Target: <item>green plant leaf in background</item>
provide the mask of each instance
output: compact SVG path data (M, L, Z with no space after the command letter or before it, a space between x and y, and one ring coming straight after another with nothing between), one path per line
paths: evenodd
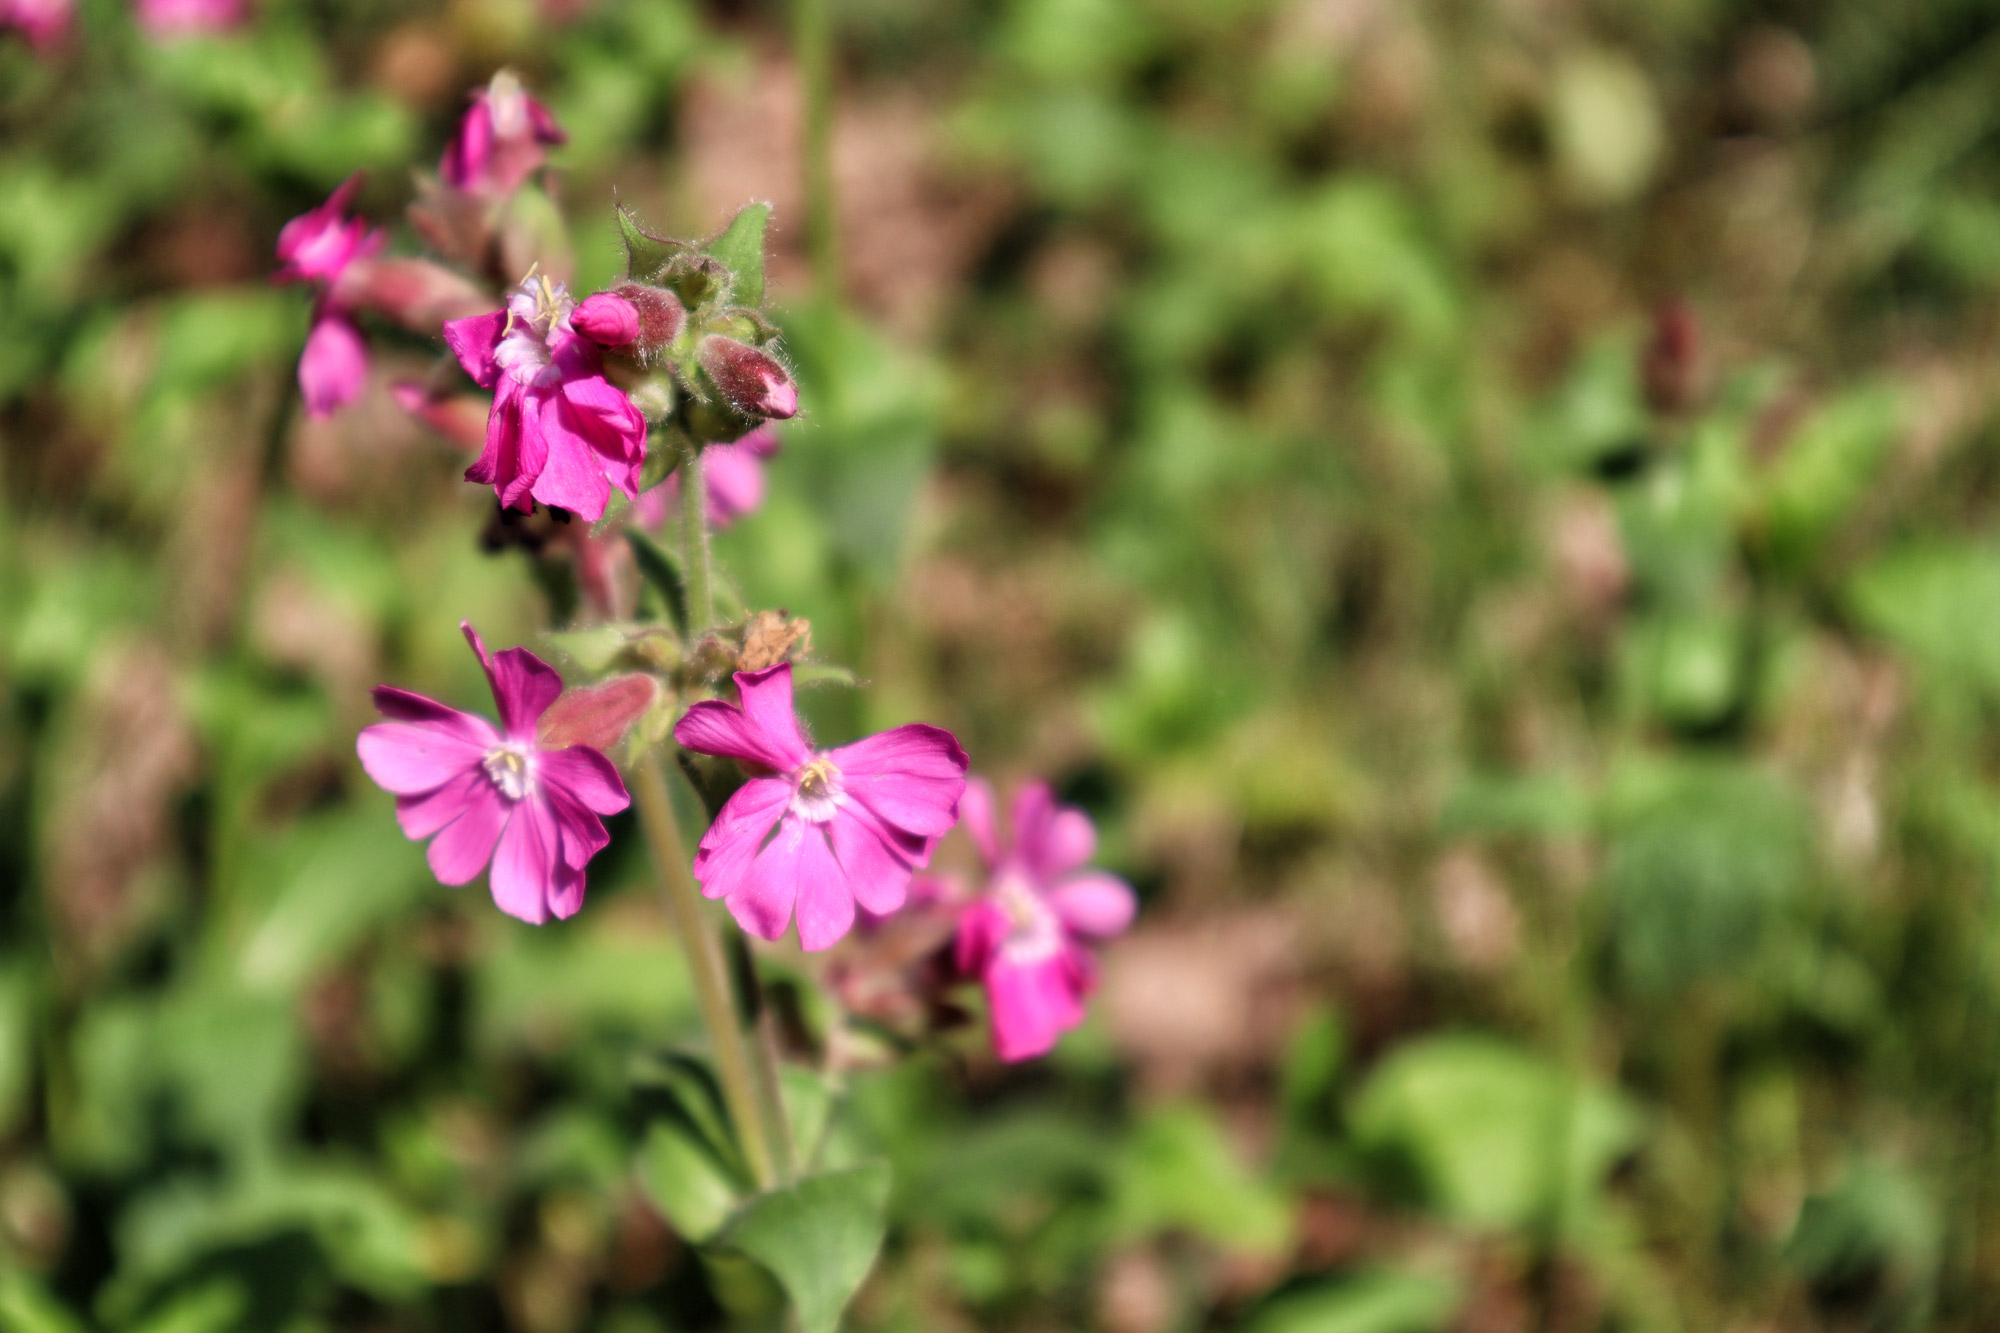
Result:
M1248 1322L1245 1333L1437 1333L1445 1328L1460 1298L1455 1285L1440 1278L1407 1272L1374 1269L1277 1298Z
M890 1170L885 1163L872 1163L807 1177L792 1185L759 1196L746 1205L724 1233L725 1242L760 1262L783 1286L794 1304L802 1333L834 1333L845 1306L871 1268L885 1232Z

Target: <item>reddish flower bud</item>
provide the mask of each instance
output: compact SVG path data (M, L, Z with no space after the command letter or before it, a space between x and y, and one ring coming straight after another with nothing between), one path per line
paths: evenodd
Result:
M582 744L604 752L613 749L629 729L653 704L659 692L655 678L640 673L612 677L596 685L568 689L545 711L538 725L538 742L547 750Z
M447 439L471 451L479 452L485 445L489 401L485 396L434 390L416 382L400 381L391 385L391 395L399 405Z
M700 364L725 399L740 412L753 417L784 419L794 416L798 409L798 390L784 366L768 353L732 338L711 335L701 342L697 355Z
M1641 359L1642 392L1650 408L1659 415L1675 415L1693 407L1700 392L1702 371L1700 326L1692 308L1680 299L1663 302L1654 313L1652 333Z
M493 299L458 274L428 260L413 258L361 258L347 265L329 285L333 302L347 309L375 311L418 333L436 334L445 322L483 313L493 308Z
M638 342L650 352L671 344L679 336L686 321L686 309L673 292L661 288L628 282L615 289L615 294L630 304L635 311L639 322Z
M604 347L613 348L627 346L639 336L641 325L639 314L630 302L615 293L601 292L588 297L571 314L571 327L577 333Z

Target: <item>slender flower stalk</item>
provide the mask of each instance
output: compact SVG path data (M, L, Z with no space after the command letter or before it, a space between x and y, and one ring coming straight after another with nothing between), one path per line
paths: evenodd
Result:
M681 532L689 586L689 610L692 632L698 635L710 627L714 620L709 538L706 520L707 496L699 443L684 435L681 439L683 457L680 467L684 480L681 488Z
M708 927L656 755L648 753L628 772L638 818L647 840L669 914L686 955L699 1006L714 1047L715 1065L724 1098L753 1178L760 1191L773 1187L778 1177L770 1123L764 1115L747 1048L755 1044L747 1041L713 935Z

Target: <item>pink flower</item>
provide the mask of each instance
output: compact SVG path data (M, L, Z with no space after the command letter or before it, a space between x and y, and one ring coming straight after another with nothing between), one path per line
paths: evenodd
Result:
M503 726L400 689L380 685L372 692L377 708L389 721L367 727L358 735L357 752L370 778L397 797L397 819L408 838L431 838L426 857L439 882L454 886L472 881L491 860L491 893L500 910L533 924L573 915L583 903L586 863L609 842L600 817L625 809L629 799L618 773L601 752L582 744L547 750L537 740L537 722L562 692L561 676L525 648L512 648L489 657L477 633L465 622L462 629L487 672Z
M504 69L495 74L487 87L471 93L471 102L441 160L438 173L445 182L461 190L495 197L510 194L545 161L545 146L564 144L566 136L545 107L522 89L518 77Z
M362 178L358 172L340 185L324 204L289 221L280 231L276 248L280 264L273 280L316 284L320 290L312 326L299 362L298 377L309 417L324 417L355 400L364 384L367 362L366 347L348 307L334 287L353 264L367 259L381 249L387 238L382 230L371 230L364 220L344 216Z
M240 24L246 16L243 0L134 0L134 6L139 21L155 39L191 34L224 31Z
M0 32L10 28L20 31L37 51L44 51L59 42L67 32L72 18L73 0L0 0Z
M1014 843L1010 848L998 835L994 791L983 778L969 782L962 805L965 824L989 869L988 888L961 915L956 950L960 971L979 978L987 992L996 1050L1004 1061L1019 1061L1047 1053L1062 1034L1082 1021L1085 1000L1095 987L1095 960L1083 942L1117 935L1128 926L1136 908L1130 886L1109 874L1081 870L1095 848L1095 830L1081 810L1057 805L1047 783L1032 783L1018 792L1013 809Z
M531 276L510 297L506 311L446 322L443 335L467 372L480 386L494 391L483 452L465 474L468 480L493 486L502 505L530 511L533 501L569 510L592 522L604 515L611 484L634 498L646 448L646 424L639 410L604 376L601 346L573 330L569 319L575 304L561 285Z
M767 424L730 443L708 445L701 454L706 493L706 515L708 524L719 531L760 508L765 494L764 460L776 455L782 445L775 428ZM641 494L635 503L635 516L644 527L657 528L678 510L681 478L677 472L660 485Z
M791 667L783 664L761 671L734 675L741 706L710 700L693 705L675 726L675 739L690 750L739 759L756 774L724 805L701 842L692 867L708 898L722 898L742 928L766 940L782 937L796 909L801 947L810 951L825 949L849 932L857 906L880 915L902 906L913 871L926 865L937 841L955 825L968 759L951 733L922 723L905 725L840 748L813 751L793 712Z

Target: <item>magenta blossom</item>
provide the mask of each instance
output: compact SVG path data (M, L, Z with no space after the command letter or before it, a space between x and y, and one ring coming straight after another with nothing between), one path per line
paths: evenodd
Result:
M965 824L990 872L986 892L966 907L960 919L956 951L959 970L980 979L987 993L996 1051L1004 1061L1020 1061L1047 1053L1062 1033L1082 1022L1085 1000L1096 985L1095 960L1083 942L1114 936L1128 927L1136 907L1129 885L1106 873L1081 870L1095 848L1095 830L1081 810L1057 805L1047 783L1032 783L1017 793L1013 813L1014 842L1010 847L998 833L994 789L982 778L973 778L962 803Z
M438 173L446 183L462 190L490 197L506 196L518 188L545 160L545 147L566 142L566 136L545 107L524 91L516 75L505 69L496 73L486 88L477 90L441 160Z
M389 721L367 727L358 735L357 752L370 778L397 797L397 819L408 838L432 838L426 856L438 880L451 886L471 882L491 860L491 893L500 910L532 924L572 916L583 903L586 863L609 842L600 817L623 810L630 801L617 770L601 752L583 744L544 750L537 740L537 723L562 692L561 676L527 649L511 648L489 657L476 631L462 622L463 631L488 675L503 727L401 689L380 685L372 692L377 708Z
M723 898L743 929L766 940L781 937L796 911L802 948L824 950L844 936L853 924L857 904L873 914L892 912L903 904L913 871L926 865L937 841L955 825L968 761L955 738L947 730L911 723L836 749L813 751L793 711L791 666L781 665L734 677L742 705L707 700L692 706L675 727L675 740L692 751L737 758L755 774L723 807L701 842L692 867L708 898Z
M72 18L73 0L0 0L0 33L10 28L20 31L37 51L44 51L56 44L66 35Z
M702 450L702 464L706 493L706 518L710 527L720 530L755 511L763 502L766 486L764 460L775 456L782 446L775 428L767 424L728 444L711 444ZM635 517L647 528L657 528L678 508L681 479L677 471L661 484L639 495L634 507Z
M569 320L575 304L561 285L530 276L509 299L506 311L446 322L443 335L466 371L481 387L494 390L483 453L465 473L467 480L492 485L502 505L529 511L535 501L569 510L592 522L603 516L612 484L634 498L646 448L646 424L637 407L603 375L602 347L573 329Z
M134 0L134 7L138 20L151 36L157 39L193 34L225 31L242 23L246 16L244 0Z
M335 287L351 265L375 255L387 240L385 233L345 214L362 181L359 172L345 180L322 205L290 220L280 231L276 248L280 266L273 278L278 281L311 283L320 288L312 325L299 362L298 378L309 416L324 418L356 399L365 379L367 356L361 333Z

